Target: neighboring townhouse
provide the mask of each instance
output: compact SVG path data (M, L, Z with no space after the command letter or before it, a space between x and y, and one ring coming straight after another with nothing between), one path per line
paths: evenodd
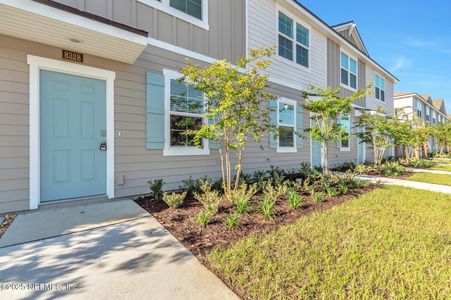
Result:
M130 0L126 1L104 0L0 0L0 212L33 209L44 203L58 200L100 197L116 198L147 193L149 179L164 178L167 189L176 189L186 177L220 177L218 150L207 142L200 148L193 147L191 139L181 134L186 128L177 127L178 120L192 118L197 125L204 121L199 112L174 104L172 99L200 102L203 97L201 93L177 81L177 70L184 65L187 57L200 66L224 59L235 62L247 53L246 49L277 45L277 53L270 68L270 92L279 97L278 103L271 103L280 109L274 121L284 130L277 140L269 136L264 141L263 150L257 145L250 145L245 157L244 172L250 172L274 165L289 169L296 168L304 161L318 165L319 153L318 144L296 136L295 132L310 127L310 113L302 110L302 93L309 85L343 87L346 95L372 82L375 94L358 100L354 107L371 110L381 107L393 113L393 86L398 80L370 57L354 23L347 23L332 27L294 0ZM353 138L337 144L331 155L331 164L346 161L363 161L371 158L371 150ZM341 122L350 132L359 112L354 110L350 116L343 116Z
M433 100L429 94L420 94L413 92L396 92L394 99L395 99L394 104L396 114L400 120L413 120L415 115L419 121L427 125L432 125L438 123L444 123L449 120L446 111L444 99L437 99ZM435 141L431 138L429 144L430 151L435 151L436 149Z

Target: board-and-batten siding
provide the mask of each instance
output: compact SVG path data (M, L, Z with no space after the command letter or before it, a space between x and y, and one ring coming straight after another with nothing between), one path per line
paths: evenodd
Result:
M164 157L161 150L146 150L146 71L161 72L165 68L176 70L184 64L185 58L177 54L154 47L148 47L133 66L85 54L85 65L116 71L115 90L115 187L116 197L136 195L149 192L147 183L148 179L164 178L168 189L175 189L189 176L198 177L206 175L211 176L219 176L220 172L217 150L208 156L196 156ZM29 67L26 60L28 54L61 60L61 49L36 43L0 35L0 199L0 212L23 210L28 209L29 177L29 110ZM262 140L263 150L257 145L251 145L245 155L244 164L245 173L275 165L288 169L298 168L301 161L309 161L310 147L308 140L304 141L303 148L296 153L277 154L275 149L268 149L268 137ZM299 100L299 91L276 85L271 85L270 92L282 97ZM308 114L304 111L303 126L308 127ZM124 178L124 184L118 184ZM202 62L194 61L202 66Z
M305 69L293 62L287 61L275 54L272 59L272 63L268 70L273 78L277 79L291 85L298 86L299 90L303 90L310 84L318 86L326 86L326 37L313 28L313 25L311 29L310 62L310 70L306 71ZM248 48L255 48L270 47L278 44L278 13L275 1L271 0L248 0ZM305 21L300 16L300 21Z
M55 1L111 20L120 23L149 32L150 37L208 56L219 59L226 59L235 62L245 55L246 51L245 32L245 0L208 0L209 20L209 30L204 29L149 6L136 0L55 0Z
M328 63L327 66L328 70L327 75L328 86L335 88L340 87L340 46L334 42L329 39L327 41L327 59ZM367 85L366 80L366 66L364 62L358 59L358 77L357 79L358 89L362 89ZM344 97L352 95L354 92L343 87L340 95ZM354 101L358 105L366 108L366 97Z

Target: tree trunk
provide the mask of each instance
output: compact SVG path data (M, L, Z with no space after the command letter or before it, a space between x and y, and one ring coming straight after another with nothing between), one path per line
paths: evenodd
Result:
M324 174L328 172L328 143L324 142L321 142L321 162Z

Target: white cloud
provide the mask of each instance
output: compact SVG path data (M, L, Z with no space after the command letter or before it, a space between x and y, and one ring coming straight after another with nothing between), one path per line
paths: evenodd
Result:
M440 45L437 42L429 40L423 39L414 38L410 37L408 37L404 40L404 44L411 47L420 48L434 48L438 46Z
M391 68L390 66L390 70L393 72L395 72L410 66L411 65L411 61L402 56L402 57L397 58L395 62Z

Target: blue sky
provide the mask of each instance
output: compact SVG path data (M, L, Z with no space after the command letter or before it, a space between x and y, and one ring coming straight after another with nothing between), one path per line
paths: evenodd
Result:
M351 20L355 21L364 42L371 56L400 79L400 83L394 87L396 91L405 91L431 94L432 98L445 98L447 109L447 113L451 113L451 1L441 0L420 1L416 0L381 0L374 2L369 1L345 0L338 1L326 0L299 0L310 10L331 25Z

